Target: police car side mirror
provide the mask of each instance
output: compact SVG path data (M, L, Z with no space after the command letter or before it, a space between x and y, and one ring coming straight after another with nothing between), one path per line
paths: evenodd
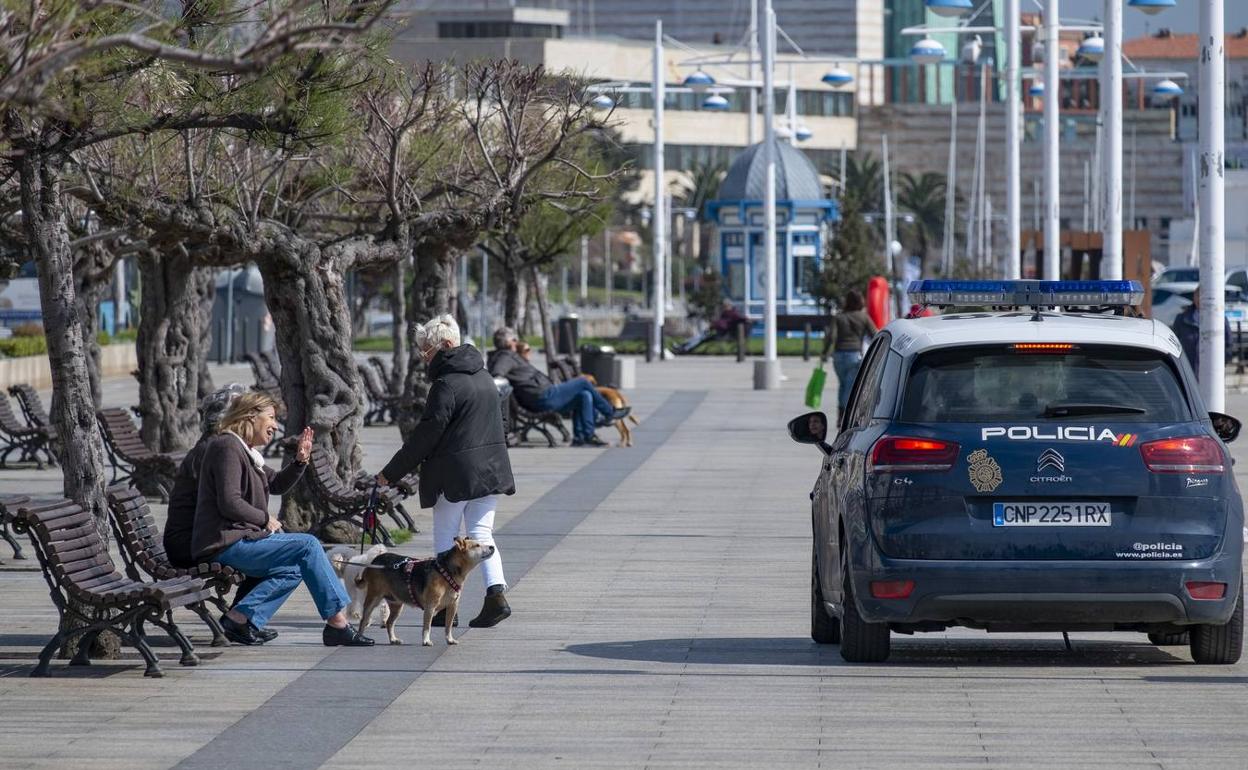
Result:
M827 435L827 416L822 412L817 411L807 413L795 418L788 423L788 430L791 438L798 443L813 444L819 445L822 450L827 451L825 442Z
M1210 412L1209 415L1216 433L1224 442L1229 443L1236 439L1241 429L1241 423L1238 419L1226 414L1215 412Z

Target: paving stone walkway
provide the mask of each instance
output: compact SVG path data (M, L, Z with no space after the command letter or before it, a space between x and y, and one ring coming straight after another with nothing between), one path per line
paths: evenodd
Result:
M789 442L782 426L799 411L807 368L786 361L790 381L779 392L753 392L749 367L721 359L692 359L639 367L639 387L630 394L642 423L632 450L513 450L519 491L500 510L499 535L516 615L493 630L464 629L459 647L379 646L370 650L328 650L319 645L320 623L305 591L299 590L274 621L282 637L264 648L207 648L200 668L179 669L173 647L162 648L166 678L145 680L135 656L81 670L55 666L53 679L27 679L35 652L52 631L56 619L38 572L0 571L0 726L0 767L189 768L535 767L900 767L1248 767L1248 666L1197 667L1181 648L1157 649L1140 634L1075 634L1071 653L1058 635L992 635L964 630L896 638L893 660L880 666L845 665L835 649L808 641L809 513L807 495L820 460L816 450ZM379 467L398 446L397 431L379 428L363 431L367 466ZM53 472L0 471L0 487L54 491ZM409 611L402 617L400 636L418 641L420 615ZM481 597L476 574L467 587L464 612L474 615ZM125 383L110 383L107 399L123 404L134 397ZM431 550L428 530L402 548L415 555ZM179 620L199 644L207 637L192 615ZM1248 396L1228 398L1231 413L1248 418ZM1234 446L1240 469L1248 469L1248 443Z

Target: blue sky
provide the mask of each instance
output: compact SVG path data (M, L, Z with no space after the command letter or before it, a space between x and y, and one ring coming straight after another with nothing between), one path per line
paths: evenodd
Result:
M1152 16L1129 8L1124 8L1124 38L1137 37L1162 28L1168 28L1177 33L1194 33L1198 31L1200 0L1178 0L1177 7ZM1102 18L1103 0L1060 0L1060 12L1063 17L1086 18ZM1226 32L1233 33L1244 27L1248 27L1248 3L1243 0L1224 0L1224 13ZM1031 0L1023 0L1024 13L1040 9Z

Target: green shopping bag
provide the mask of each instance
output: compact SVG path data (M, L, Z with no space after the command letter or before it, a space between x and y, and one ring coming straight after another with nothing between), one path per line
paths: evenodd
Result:
M809 409L820 409L822 394L826 380L826 373L821 362L814 370L806 387L805 403Z

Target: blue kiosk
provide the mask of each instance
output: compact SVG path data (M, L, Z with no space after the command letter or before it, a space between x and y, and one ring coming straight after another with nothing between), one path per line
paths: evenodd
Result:
M777 313L782 314L818 314L818 307L808 288L821 267L828 225L840 219L836 203L824 197L821 181L813 164L802 152L786 142L777 140L776 145L777 250ZM765 173L763 142L747 148L731 165L719 189L719 198L707 204L708 215L717 225L721 272L724 279L725 296L754 319L764 315L766 272L764 193Z

